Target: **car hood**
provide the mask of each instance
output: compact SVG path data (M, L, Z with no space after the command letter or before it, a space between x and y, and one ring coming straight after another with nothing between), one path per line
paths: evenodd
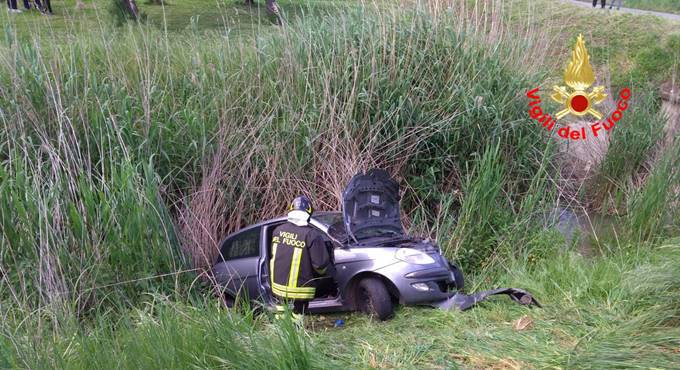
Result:
M358 241L382 234L400 235L404 233L400 217L400 204L399 185L385 170L373 169L365 173L358 173L351 180L343 192L342 206L343 210L343 223L348 234Z

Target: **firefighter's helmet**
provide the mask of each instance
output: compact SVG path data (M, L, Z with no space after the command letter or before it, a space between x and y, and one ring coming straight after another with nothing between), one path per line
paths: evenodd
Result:
M311 202L307 197L303 196L297 196L291 203L288 209L288 220L296 224L302 224L306 225L313 212L313 208Z

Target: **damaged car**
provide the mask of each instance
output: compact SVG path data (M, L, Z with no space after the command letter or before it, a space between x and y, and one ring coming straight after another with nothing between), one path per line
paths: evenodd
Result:
M346 311L362 311L383 321L393 315L394 305L427 305L447 309L456 308L464 310L491 295L506 294L519 304L539 304L529 293L520 289L502 288L470 295L463 294L464 280L461 270L443 256L435 240L407 235L403 227L400 214L400 185L383 170L376 169L354 175L342 195L342 212L315 212L308 224L321 231L334 262L336 272L334 278L335 292L311 301L308 308L311 313ZM278 217L247 227L225 238L220 247L220 254L213 267L213 275L229 305L238 297L246 298L272 308L276 302L271 290L270 268L272 230L287 221L286 217Z

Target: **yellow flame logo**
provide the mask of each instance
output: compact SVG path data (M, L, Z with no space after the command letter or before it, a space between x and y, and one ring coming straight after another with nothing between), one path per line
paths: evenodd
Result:
M595 81L595 77L589 60L589 56L582 35L579 35L576 44L572 53L572 59L565 71L564 76L565 83L572 88L576 90L584 90L591 86Z
M590 114L597 119L601 119L603 115L592 107L601 103L607 96L604 92L604 86L599 86L595 87L589 92L586 90L595 82L595 78L583 37L580 33L572 52L572 57L564 73L564 83L574 90L570 91L564 86L553 86L554 93L550 97L555 101L566 106L564 109L556 114L556 118L559 119L569 114L580 116Z

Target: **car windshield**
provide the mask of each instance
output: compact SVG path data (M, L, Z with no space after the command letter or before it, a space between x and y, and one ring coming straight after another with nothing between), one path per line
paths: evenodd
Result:
M340 213L326 213L324 214L316 215L316 213L313 217L314 219L323 224L327 227L329 228L333 225L337 223L342 223L342 214Z

